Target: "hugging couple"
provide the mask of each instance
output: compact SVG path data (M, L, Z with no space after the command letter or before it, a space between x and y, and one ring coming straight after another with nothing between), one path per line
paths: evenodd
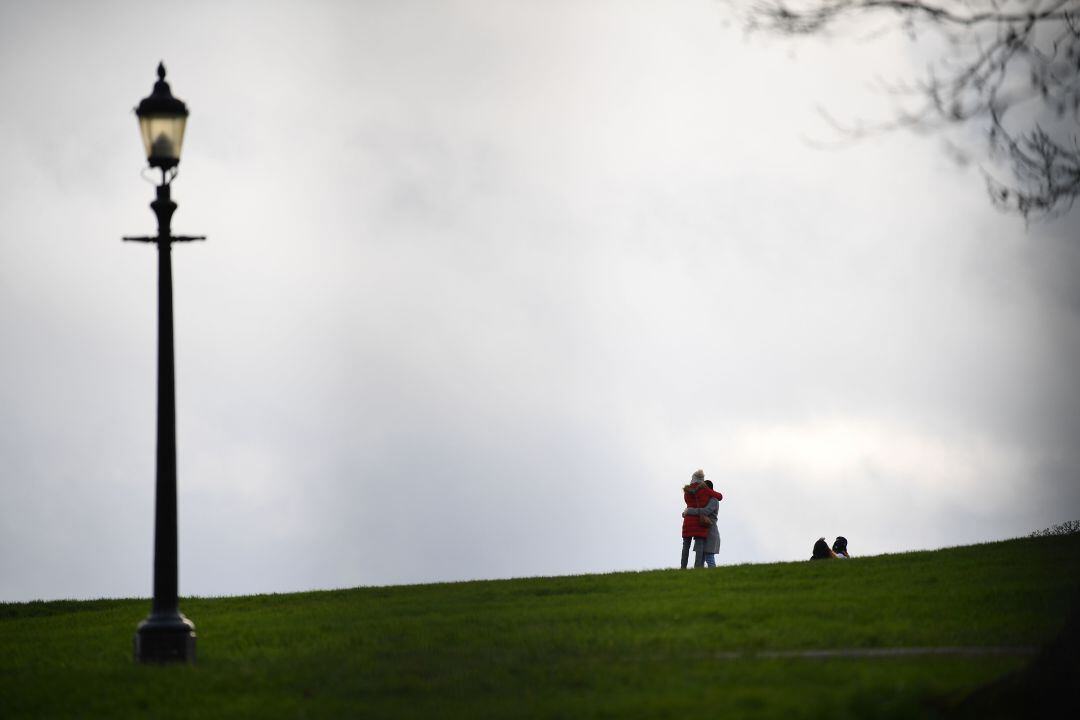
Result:
M695 553L694 568L715 567L715 555L719 552L720 540L717 524L718 504L723 497L721 493L714 490L712 481L705 479L703 470L699 469L691 475L691 483L683 487L686 508L683 513L681 568L686 569L688 565L689 553L692 540Z

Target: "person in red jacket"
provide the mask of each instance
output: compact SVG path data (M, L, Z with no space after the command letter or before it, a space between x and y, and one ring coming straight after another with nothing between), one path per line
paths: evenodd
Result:
M683 513L681 568L686 569L688 565L690 545L693 541L695 553L695 568L704 567L704 556L706 548L706 540L709 535L709 526L703 523L701 514L689 511L703 509L713 497L718 500L722 496L709 488L705 485L704 471L699 469L692 475L690 484L683 487L686 508Z

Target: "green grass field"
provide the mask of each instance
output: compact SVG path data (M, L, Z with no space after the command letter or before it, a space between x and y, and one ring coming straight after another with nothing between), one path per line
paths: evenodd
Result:
M199 658L194 666L146 667L131 662L134 626L148 614L149 600L105 600L0 604L0 717L298 717L690 717L833 718L985 716L987 704L1007 716L1044 689L1031 685L1032 649L1058 637L1080 589L1080 534L840 561L747 565L695 571L666 571L357 589L268 596L181 599L181 610L197 624ZM803 649L945 648L1002 648L999 654L824 657L774 654ZM960 704L974 689L996 682L978 695L985 709ZM1076 646L1069 646L1066 657L1075 676Z

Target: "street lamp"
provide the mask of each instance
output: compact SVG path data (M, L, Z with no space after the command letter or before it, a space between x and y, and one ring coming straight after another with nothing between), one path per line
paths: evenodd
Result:
M156 243L159 252L157 429L153 601L151 613L137 628L134 641L135 661L148 663L195 662L195 625L178 611L176 444L171 251L172 242L204 240L205 236L172 236L170 219L177 207L170 197L170 183L176 177L188 109L183 102L173 97L165 76L164 63L159 63L157 81L150 96L142 100L135 111L150 167L161 169L161 182L156 191L156 200L150 204L158 220L158 234L152 237L123 237L125 241Z
M185 104L180 100L172 96L170 88L165 79L166 72L163 63L159 63L157 71L158 79L150 96L143 99L135 110L138 119L143 142L150 167L159 167L164 172L178 166L186 120L189 114Z

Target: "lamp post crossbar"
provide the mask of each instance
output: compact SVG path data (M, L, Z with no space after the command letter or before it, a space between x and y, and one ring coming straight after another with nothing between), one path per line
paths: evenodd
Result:
M135 242L156 243L162 239L155 236L126 236L121 239L124 241ZM171 236L167 239L171 242L179 242L202 241L206 240L206 236Z

